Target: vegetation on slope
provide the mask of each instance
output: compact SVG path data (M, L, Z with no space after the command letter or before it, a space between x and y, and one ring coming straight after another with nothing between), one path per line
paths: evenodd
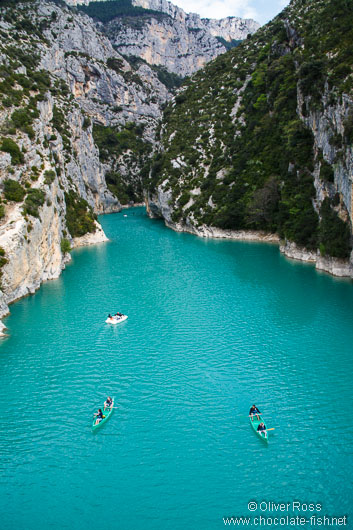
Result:
M26 190L22 187L20 183L12 179L6 179L3 184L4 186L4 195L6 200L18 202L22 202L26 194Z
M321 248L324 253L339 257L348 257L350 250L350 233L348 225L336 214L343 205L326 203L321 210L315 208L313 200L315 196L313 172L320 162L322 167L321 179L332 183L334 168L315 150L312 133L298 113L298 100L303 102L301 110L304 117L323 109L323 94L326 86L332 107L341 100L343 94L352 95L353 4L344 0L317 1L297 0L273 21L234 49L216 59L186 83L185 87L165 109L161 135L162 150L155 155L147 187L153 193L157 186L167 180L164 186L171 190L172 220L235 229L258 229L277 232L282 236L308 248ZM353 118L348 116L344 135L331 138L337 144L337 158L351 142Z
M108 2L93 2L86 6L82 5L77 6L79 10L80 10L91 17L100 21L103 23L107 23L115 18L139 18L140 20L146 17L151 17L151 15L158 18L161 17L166 17L169 15L152 10L147 9L137 6L133 6L131 0L111 0Z
M132 170L135 168L142 168L141 172L147 167L152 149L152 145L143 139L143 134L144 126L129 122L122 127L111 127L98 124L94 124L93 130L93 134L96 144L99 149L100 160L104 163L111 163L112 169L105 174L107 186L114 195L117 196L122 204L126 204L132 201L136 202L142 200L142 189L140 179L135 182L129 177L122 175L118 168L121 161Z
M229 41L225 40L223 37L217 36L216 35L216 39L224 46L226 50L229 50L233 48L238 46L242 41L243 40L238 40L232 39Z
M66 219L67 227L72 237L79 237L84 235L88 232L92 233L96 231L95 220L95 216L92 209L84 199L78 196L76 192L72 190L65 192L66 214Z
M167 68L161 65L148 65L152 70L156 72L158 78L161 83L164 84L169 91L173 91L175 88L179 88L184 82L184 78L173 72L168 71ZM129 62L133 69L137 70L141 64L148 64L144 59L133 55L123 57Z
M44 146L36 136L35 125L40 118L39 103L47 99L50 91L54 89L51 76L47 71L39 69L40 61L41 47L49 44L43 33L45 29L49 28L54 19L36 21L36 11L29 1L20 3L7 1L1 4L0 20L5 23L1 28L10 27L8 31L1 29L0 53L2 58L0 65L0 108L3 112L1 116L1 132L4 136L0 139L0 150L11 155L11 164L7 169L8 175L16 175L16 178L5 178L2 184L3 200L1 207L0 218L5 217L5 206L7 201L23 203L22 214L28 222L28 233L32 227L29 216L40 217L40 208L45 204L46 194L44 190L31 188L33 182L38 180L41 172L44 168L44 155L42 150ZM42 162L39 168L31 164L26 154L28 149L29 142L38 146L36 153L40 158ZM46 177L44 183L48 182Z
M2 270L1 270L4 265L8 262L7 258L4 256L6 255L5 251L1 246L0 248L0 290L2 290L1 279L2 281Z
M73 97L65 81L40 68L41 55L51 43L44 34L61 16L54 4L67 8L66 4L59 0L51 0L53 7L51 14L45 18L41 17L37 10L37 2L20 2L1 2L0 19L3 23L0 29L0 107L2 111L0 123L0 151L7 153L11 156L11 164L7 169L8 174L15 178L4 178L2 185L2 198L0 198L0 218L5 217L7 201L22 203L22 214L27 221L28 233L33 226L29 216L40 218L40 211L46 201L48 206L52 202L47 198L44 186L51 186L56 178L65 173L68 181L74 186L68 168L77 155L74 149L71 136L70 115L74 108ZM66 217L68 229L72 236L80 236L96 230L94 214L86 201L82 199L73 190L65 194L66 204ZM40 112L39 103L49 99L53 100L52 117L51 124L53 133L44 138L38 135ZM82 113L84 117L82 128L86 131L91 123L90 119ZM32 165L34 157L41 160L39 167ZM28 154L28 139L35 149ZM41 177L41 181L35 189L30 186ZM58 156L58 144L61 150L61 142L63 157ZM57 37L56 33L51 31L53 39ZM59 181L59 186L63 189L63 183ZM91 59L85 54L86 60Z

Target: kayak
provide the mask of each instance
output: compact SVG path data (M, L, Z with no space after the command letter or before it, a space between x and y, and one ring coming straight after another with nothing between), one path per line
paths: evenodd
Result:
M107 318L105 322L111 324L117 324L122 322L126 320L127 320L128 316L126 315L122 315L121 317L113 316L109 318L109 317Z
M259 421L254 413L253 418L253 420L251 417L249 418L250 422L251 425L257 435L263 440L267 442L268 440L268 432L266 431L257 431L258 425L262 422L266 426L265 422L260 414L259 415L260 420Z
M96 420L95 416L92 423L92 431L94 431L96 430L104 424L109 418L113 412L114 408L114 396L113 398L112 397L113 401L111 408L105 410L105 412L103 409L103 416L104 416L98 424L95 424Z

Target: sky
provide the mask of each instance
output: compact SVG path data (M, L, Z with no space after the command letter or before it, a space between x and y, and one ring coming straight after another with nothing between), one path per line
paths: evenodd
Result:
M283 8L289 4L289 0L171 0L173 4L179 6L187 13L194 12L205 18L224 18L230 16L237 16L243 18L251 18L257 21L261 24L265 24L280 12Z

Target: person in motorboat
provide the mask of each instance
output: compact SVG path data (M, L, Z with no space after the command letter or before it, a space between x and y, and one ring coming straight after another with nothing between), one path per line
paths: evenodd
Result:
M106 410L108 408L112 409L113 402L112 398L109 396L108 396L104 404L104 410Z
M96 419L95 425L96 425L101 422L104 417L103 413L101 409L98 409L98 412L93 415L97 418Z
M266 427L262 421L258 426L257 429L257 431L261 433L262 431L264 434L265 438L267 438L267 432Z
M112 319L112 317L110 313L108 315L108 319Z
M251 421L253 421L253 416L256 415L257 419L260 420L259 413L260 415L260 412L256 405L254 405L250 408L249 415L251 417Z
M115 316L116 318L120 318L124 315L122 313L118 312L117 312Z

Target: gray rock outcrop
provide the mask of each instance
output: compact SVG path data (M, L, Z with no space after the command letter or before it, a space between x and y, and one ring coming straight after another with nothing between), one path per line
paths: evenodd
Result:
M184 10L165 0L132 0L132 5L156 12L160 15L147 14L136 25L136 18L132 21L125 17L116 18L103 26L100 25L109 37L111 41L123 55L140 57L149 64L162 67L182 77L188 76L201 68L208 62L226 51L225 41L229 43L245 39L248 34L252 34L260 27L258 23L250 19L242 19L238 17L229 17L218 20L214 19L201 18L198 14L192 13L187 14ZM69 5L89 5L87 0L66 0Z

